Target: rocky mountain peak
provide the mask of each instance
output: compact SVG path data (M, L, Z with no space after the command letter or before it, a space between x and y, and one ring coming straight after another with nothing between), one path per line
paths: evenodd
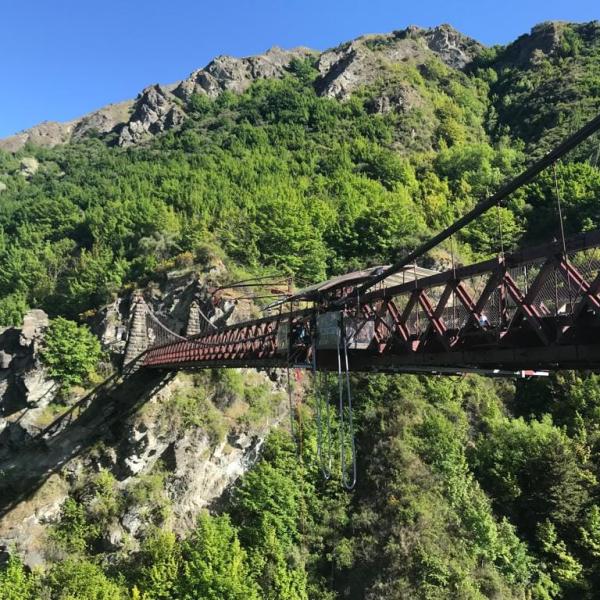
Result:
M535 63L540 56L550 56L554 54L560 46L562 33L566 24L558 21L550 21L539 24L533 27L530 33L521 36L507 48L507 57L520 67L528 67Z
M255 80L260 79L281 77L285 74L286 68L294 58L303 58L317 53L304 47L287 50L277 47L273 47L263 54L254 56L239 58L227 55L218 56L205 67L195 71L175 88L174 94L185 100L189 100L193 93L205 94L211 97L215 97L226 90L241 94Z
M437 54L447 65L459 69L463 68L472 61L475 56L483 47L479 42L461 33L448 24L442 24L442 25L429 29L423 31L422 36L426 42L430 50Z
M185 117L185 113L168 90L157 83L146 88L138 95L134 105L132 114L128 122L121 129L118 140L119 146L129 146L141 142L149 135L154 135L182 124Z
M461 70L470 63L483 46L471 38L467 37L447 24L428 29L413 26L387 34L376 34L366 35L327 51L320 55L317 66L321 74L318 84L318 91L324 95L344 99L361 86L371 84L380 77L385 64L408 62L415 64L423 64L433 57L437 57L450 67Z
M578 24L561 21L547 21L534 26L529 33L521 36L506 48L504 56L506 61L510 62L520 68L526 68L536 65L543 57L551 57L559 53L563 45L566 30L570 29L576 31L584 41L592 42L600 37L600 21L596 20L591 22Z

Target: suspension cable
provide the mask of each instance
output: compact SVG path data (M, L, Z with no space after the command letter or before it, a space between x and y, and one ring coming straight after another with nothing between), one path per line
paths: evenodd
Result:
M563 218L561 202L561 196L558 182L557 169L556 162L553 165L553 172L555 188L559 220L561 239L562 247L566 259L567 250L566 249L566 243Z
M198 304L198 308L200 316L205 320L207 324L213 328L213 329L218 330L218 328L205 314L202 310Z
M561 196L558 179L556 162L553 165L553 174L555 189L560 229L561 241L564 260L568 262L566 242L564 226L564 221L562 209ZM567 281L569 297L569 309L571 314L573 311L573 303L571 285L571 277L570 273L567 273ZM558 304L557 302L556 310L558 311Z
M503 232L500 208L500 203L498 203L496 207L499 235L500 246L501 254L502 259L504 259L505 252L504 249L504 245Z
M502 200L524 185L532 181L539 173L580 144L600 129L600 114L552 150L516 177L508 182L490 197L479 204L444 230L422 244L395 264L389 267L379 274L369 278L358 287L363 295L370 288L384 279L398 272L455 233ZM338 307L344 303L343 299L337 302Z

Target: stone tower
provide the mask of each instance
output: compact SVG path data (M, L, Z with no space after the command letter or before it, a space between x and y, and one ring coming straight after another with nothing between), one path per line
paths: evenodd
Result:
M128 364L140 354L148 348L148 338L146 322L146 317L148 309L142 294L140 291L134 293L130 313L130 322L128 335L123 364L125 366Z

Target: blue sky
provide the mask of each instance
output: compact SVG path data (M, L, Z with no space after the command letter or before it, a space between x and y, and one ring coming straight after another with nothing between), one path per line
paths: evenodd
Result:
M167 83L183 78L218 54L246 55L261 52L274 45L289 47L301 45L324 49L364 33L384 32L414 24L426 27L446 22L487 44L505 43L528 31L536 23L552 19L587 21L600 18L599 0L363 0L219 0L4 0L0 0L0 18L2 25L0 40L0 138L44 120L68 120L110 103L134 97L143 87L156 82Z

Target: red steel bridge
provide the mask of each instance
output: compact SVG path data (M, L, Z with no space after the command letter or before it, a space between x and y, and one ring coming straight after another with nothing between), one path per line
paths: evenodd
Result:
M142 367L150 368L183 369L211 367L260 367L315 366L319 370L338 370L338 344L346 343L351 371L463 372L467 371L581 369L600 370L600 230L566 240L566 249L558 242L509 254L480 263L414 278L412 266L407 266L404 273L406 281L391 286L379 285L360 296L356 296L357 285L368 279L368 273L353 274L324 286L294 295L273 315L224 327L184 339L168 330L148 311L148 328L154 331L154 342L142 358ZM343 307L335 306L344 297Z
M262 318L230 325L184 338L167 329L147 310L145 328L152 334L139 363L145 369L190 369L216 367L304 367L322 371L340 371L342 359L349 361L346 370L356 371L452 373L478 371L490 374L531 370L580 369L600 370L600 231L589 232L543 245L502 254L490 260L466 266L453 265L447 271L433 272L415 266L426 253L494 206L600 129L599 116L458 221L394 265L352 273L303 290L272 307L271 314Z

